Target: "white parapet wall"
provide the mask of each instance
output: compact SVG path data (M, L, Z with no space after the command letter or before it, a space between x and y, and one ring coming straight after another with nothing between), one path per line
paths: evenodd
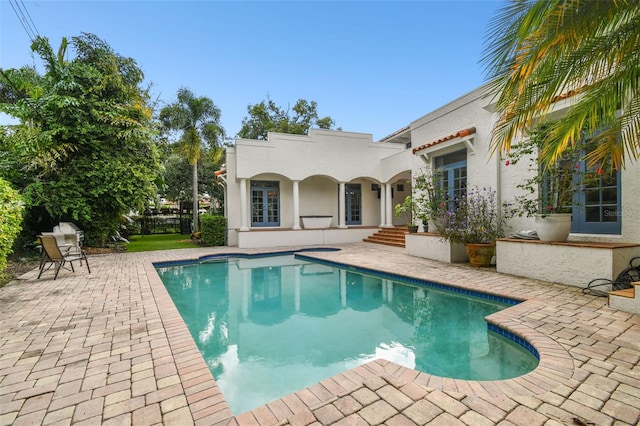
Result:
M265 230L256 230L241 232L237 232L237 244L238 248L264 248L286 246L303 246L324 245L348 243L360 242L375 231L370 228L353 228L343 229L331 228L329 229L278 230L277 229Z
M406 253L410 255L448 263L457 262L464 262L468 261L465 246L461 243L454 243L442 240L438 234L428 233L419 233L411 234L405 234L405 245Z
M569 285L584 288L594 279L603 279L614 280L622 271L628 267L631 259L640 255L640 245L632 244L570 242L562 243L507 239L497 240L496 248L497 268L498 272Z

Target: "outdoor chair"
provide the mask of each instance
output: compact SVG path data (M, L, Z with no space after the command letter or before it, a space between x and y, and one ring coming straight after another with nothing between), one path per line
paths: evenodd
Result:
M81 248L75 246L75 250L67 250L63 252L60 247L54 235L39 235L38 237L42 246L42 258L40 264L40 271L38 276L38 280L44 271L54 266L55 270L54 280L56 279L60 269L67 263L69 264L72 272L76 272L73 265L73 261L79 261L81 266L83 259L86 263L88 272L91 273L86 254Z

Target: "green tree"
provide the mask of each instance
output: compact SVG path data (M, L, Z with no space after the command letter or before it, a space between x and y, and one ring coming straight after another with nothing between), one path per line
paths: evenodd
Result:
M224 154L219 142L224 138L224 130L220 123L221 112L211 99L204 97L196 97L188 88L180 88L177 93L177 101L161 109L160 118L166 128L177 133L177 141L174 145L176 152L188 161L192 168L193 229L198 230L198 208L199 204L198 177L198 162L209 148L211 149L212 161L216 161Z
M186 159L176 154L170 154L164 162L164 186L162 191L162 195L169 200L182 202L191 200L193 190L192 173L192 168ZM212 200L223 201L223 188L216 183L215 171L220 170L222 161L222 157L216 161L210 158L210 150L207 151L199 163L198 168L198 178L199 192L209 194Z
M15 183L24 193L28 208L33 211L43 209L55 220L74 220L83 228L89 243L103 245L120 230L122 215L144 208L156 192L155 181L160 170L148 92L141 87L144 76L133 59L115 54L107 43L94 35L84 33L68 42L64 39L56 55L46 38L37 37L32 44L32 49L44 63L45 72L41 76L33 67L5 70L0 74L0 110L20 120L20 124L5 126L0 146L6 155L0 158L2 176ZM74 48L76 55L72 60L65 60L68 44Z
M492 142L494 151L508 152L512 142L522 135L528 133L537 122L544 121L560 98L570 97L572 104L566 116L554 122L541 151L545 164L551 164L561 157L566 149L574 146L586 136L593 136L596 147L587 157L591 164L604 164L610 160L616 169L624 168L625 159L637 159L640 154L640 4L637 0L520 0L507 3L493 19L490 27L487 47L482 59L488 70L490 91L496 96L497 123L494 129Z
M0 276L7 265L7 256L11 254L14 240L21 228L22 219L23 205L19 193L10 186L8 182L0 177L0 211L2 211L2 215L0 215Z
M309 102L303 99L299 99L294 106L291 113L289 108L285 109L277 106L270 98L255 105L249 105L247 109L249 116L242 119L242 127L238 134L239 137L250 139L266 139L268 132L276 132L294 134L308 134L309 129L313 126L324 129L331 129L335 124L334 120L328 116L320 118L317 111L317 102L313 101Z

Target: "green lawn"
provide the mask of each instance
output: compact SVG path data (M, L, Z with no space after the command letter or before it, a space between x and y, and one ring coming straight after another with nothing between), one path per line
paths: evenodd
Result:
M185 248L194 248L199 246L191 242L189 235L175 234L157 234L153 235L134 235L129 239L130 243L126 245L126 252L135 252L172 249Z

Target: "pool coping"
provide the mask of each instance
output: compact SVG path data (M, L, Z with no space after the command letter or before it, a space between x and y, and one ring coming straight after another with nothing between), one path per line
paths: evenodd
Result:
M530 343L538 352L539 364L532 372L513 379L494 381L476 381L439 377L407 368L386 360L378 359L341 373L250 411L236 415L232 412L199 350L156 270L157 265L184 264L194 259L177 259L169 262L144 262L144 268L161 316L193 419L208 424L235 422L241 424L280 422L289 422L308 417L309 413L347 394L358 390L374 379L394 382L398 386L413 385L451 393L468 394L490 398L523 397L539 395L558 387L574 376L574 362L567 350L548 336L522 323L518 317L537 311L544 306L544 302L498 292L490 293L508 299L523 300L519 304L508 307L487 317L487 322ZM477 288L458 283L439 282L443 285L478 292ZM305 256L324 262L328 260L307 254L319 250L305 249ZM215 258L233 257L233 253L225 253ZM276 253L266 251L258 253L264 257L266 253ZM355 267L367 269L360 265L350 265ZM298 252L294 250L277 253ZM242 253L246 257L252 254Z

